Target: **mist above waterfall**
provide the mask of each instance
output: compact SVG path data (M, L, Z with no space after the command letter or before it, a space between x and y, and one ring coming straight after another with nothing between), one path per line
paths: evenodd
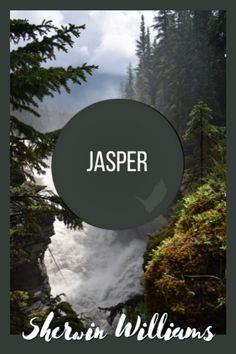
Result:
M37 130L43 133L55 130L60 129L77 113L82 109L96 102L107 99L118 98L120 97L120 85L124 77L120 75L102 74L94 72L92 76L87 78L87 82L82 84L81 86L70 83L69 87L71 91L69 95L63 88L61 93L55 93L54 97L47 96L42 102L38 102L39 106L38 110L40 117L35 117L31 112L18 112L19 118L25 123L33 127Z

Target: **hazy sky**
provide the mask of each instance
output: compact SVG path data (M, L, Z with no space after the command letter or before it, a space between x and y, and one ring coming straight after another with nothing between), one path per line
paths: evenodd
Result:
M136 65L135 49L136 41L139 35L139 30L141 14L144 14L147 26L152 26L153 16L153 11L11 11L11 18L20 18L27 19L36 24L40 23L45 19L50 19L57 25L71 23L79 25L86 24L86 29L81 33L81 37L75 41L74 48L70 49L68 54L60 52L57 56L56 65L66 66L67 65L76 65L86 62L99 65L100 72L104 73L125 75L127 66L130 61L134 65Z

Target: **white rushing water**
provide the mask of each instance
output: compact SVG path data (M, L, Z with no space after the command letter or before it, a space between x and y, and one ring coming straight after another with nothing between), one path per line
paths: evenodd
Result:
M45 254L45 263L53 296L64 293L67 300L79 314L83 314L101 327L109 331L109 326L107 320L108 313L99 310L99 307L109 307L125 301L137 294L141 294L143 290L142 285L143 272L142 268L143 256L146 247L147 237L147 233L153 231L158 226L154 223L132 230L117 231L105 230L83 223L83 230L71 231L63 223L56 220L54 224L55 235L51 237L51 244ZM46 176L37 177L37 183L42 184L55 191L50 171L48 168Z
M114 306L129 299L134 295L142 294L143 289L142 284L143 274L142 263L147 241L147 234L157 229L157 222L133 230L117 231L105 230L83 223L83 230L70 231L63 223L56 220L54 224L55 235L51 237L51 243L45 254L45 263L53 296L65 293L67 300L79 314L83 314L93 320L99 327L110 330L107 320L108 313L99 310L99 307L107 307ZM43 119L37 120L29 115L26 120L22 117L25 123L33 125L35 129L45 133L62 127L74 114L87 105L101 100L119 97L119 84L114 85L114 77L112 82L105 80L105 90L95 90L92 95L91 89L86 95L87 100L82 100L75 95L74 104L69 98L73 96L60 96L60 111L59 113L57 99L55 111L49 103L41 106L40 112ZM44 185L55 192L50 167L45 175L35 177L37 183ZM163 222L159 217L158 225ZM98 84L101 86L101 76ZM69 106L71 112L67 111Z

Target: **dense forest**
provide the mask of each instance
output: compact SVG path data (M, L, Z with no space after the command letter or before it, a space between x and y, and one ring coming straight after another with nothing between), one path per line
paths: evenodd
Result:
M167 117L180 135L185 153L185 172L182 189L182 196L178 200L175 213L171 217L169 225L159 232L150 237L144 259L144 307L148 317L155 312L168 312L172 320L182 326L192 325L201 330L209 322L217 333L225 333L225 297L226 207L225 167L226 115L226 15L225 11L182 11L160 10L155 13L153 27L155 34L154 41L150 40L150 29L145 26L144 15L141 19L139 38L136 43L137 67L128 66L126 81L121 86L122 97L141 101L154 107Z
M162 10L156 12L153 25L155 37L151 43L149 27L146 29L144 15L141 19L140 32L136 47L136 54L138 58L138 66L134 69L129 64L127 79L122 88L122 95L126 98L139 100L156 108L170 120L180 134L186 129L186 124L189 119L189 114L196 102L203 101L213 110L215 122L221 125L225 125L226 46L225 21L225 11L176 11Z
M182 141L185 154L185 172L182 186L167 226L150 236L144 258L144 296L117 307L119 312L126 311L131 319L139 314L148 319L156 312L168 312L170 319L182 327L190 326L202 329L211 324L217 333L225 333L226 275L226 169L225 165L226 145L226 36L225 29L226 15L224 11L160 10L154 12L153 26L149 29L145 24L145 17L141 18L140 31L136 45L137 67L128 66L127 77L121 88L122 98L137 100L150 105L167 117L177 131ZM45 67L44 63L55 58L57 50L67 52L85 27L70 25L57 27L50 21L45 21L40 25L31 24L26 20L11 20L10 39L13 46L10 57L11 102L10 137L11 180L10 193L11 298L11 334L19 334L29 327L29 318L38 315L40 323L52 309L55 314L54 324L59 325L68 320L74 329L83 330L84 324L69 304L59 297L53 298L50 294L50 288L43 260L44 254L53 233L53 223L56 217L71 228L82 228L82 221L71 212L57 195L36 184L33 173L45 173L47 158L52 155L59 131L43 134L23 123L17 113L29 111L38 119L38 103L63 88L69 93L68 81L72 80L76 84L82 84L97 67L87 64L77 67ZM111 315L117 314L115 303Z

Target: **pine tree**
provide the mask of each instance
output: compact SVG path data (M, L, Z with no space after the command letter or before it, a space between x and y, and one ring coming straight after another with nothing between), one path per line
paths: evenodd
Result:
M222 156L222 149L225 139L225 129L217 126L211 123L213 121L212 110L204 103L201 101L196 105L194 107L190 114L190 120L187 125L187 129L184 135L184 140L188 143L187 166L187 182L192 184L201 184L205 178L220 160L223 165L225 158L224 153Z
M155 72L155 76L158 83L157 87L155 103L156 108L164 114L169 116L169 107L174 107L170 100L174 96L169 93L169 88L173 89L170 85L172 79L174 67L173 60L173 54L175 50L176 43L173 37L173 32L175 28L175 13L170 10L161 10L156 13L154 18L154 22L153 27L156 32L156 38L158 43L155 49L154 55L155 57L154 62Z
M136 95L135 94L135 79L133 69L131 63L128 65L127 72L127 78L126 82L124 86L124 95L126 99L135 99Z
M154 22L153 27L157 32L156 38L160 41L165 40L168 34L170 26L170 22L172 21L173 11L169 10L158 10L155 15L154 18Z
M137 55L139 59L144 58L146 53L146 33L145 22L144 15L141 15L140 32L139 38L136 42L136 55Z
M10 58L10 100L12 113L10 122L11 126L11 159L12 165L16 164L20 165L23 173L30 176L27 170L36 169L40 174L45 167L45 159L50 155L57 136L57 132L50 134L40 134L31 128L21 123L17 115L17 111L29 111L36 116L40 116L37 111L38 105L38 101L42 101L45 96L49 96L53 97L54 92L60 92L62 87L69 93L68 81L79 84L86 80L86 74L91 74L95 66L84 64L80 67L51 67L47 68L43 65L49 60L55 59L55 51L62 51L67 52L69 47L73 46L74 41L73 37L78 38L85 26L76 26L71 24L66 26L57 27L53 25L52 21L43 21L41 25L30 24L27 20L11 20L10 31L10 39L16 46L22 38L26 43L24 46L19 46L11 51Z
M226 102L225 91L226 56L225 11L169 10L160 10L155 13L153 26L155 37L151 45L149 31L145 26L144 16L141 20L140 29L138 37L136 53L139 62L135 70L136 74L135 87L136 99L153 106L167 117L176 129L181 137L186 130L190 112L199 100L204 101L212 110L213 121L211 123L217 127L225 127L225 106ZM190 142L184 140L184 148L187 154L194 146L190 147ZM220 153L215 159L221 161ZM197 158L196 162L200 167L200 162ZM222 138L220 144L224 145ZM206 172L202 171L203 176Z
M193 82L192 75L194 72L192 65L192 59L193 55L192 46L192 20L190 15L190 11L175 11L175 13L171 15L172 17L168 31L168 35L162 49L164 58L162 60L164 68L161 73L165 72L164 79L160 74L160 81L166 82L165 89L166 98L164 104L164 109L163 111L170 120L173 123L179 134L182 134L185 128L188 119L189 111L196 102L193 98L192 94L193 90ZM163 95L161 91L159 91L159 96Z
M139 60L138 66L136 69L136 99L144 103L151 104L151 98L150 94L151 90L150 80L151 64L151 53L150 34L149 29L146 29L144 17L142 14L141 18L139 39L136 42L136 54Z
M150 30L148 26L147 28L145 42L146 40L146 45L145 66L145 84L144 89L146 93L146 99L145 103L150 104L148 105L154 106L155 104L155 92L156 84L154 79L153 81L153 50L151 44L150 34Z
M195 61L193 64L195 70L195 74L198 79L195 84L196 100L203 100L209 104L210 104L209 99L210 89L209 85L210 79L209 67L210 63L209 50L209 18L211 14L210 11L195 11L193 19L193 36L195 53L196 53L194 57Z
M217 10L219 11L214 11L214 15L211 16L209 20L209 35L210 57L210 69L211 77L210 75L211 85L210 89L211 91L211 95L210 100L215 112L216 118L216 122L220 125L225 125L226 101L226 11L221 11Z
M72 47L74 43L74 38L78 38L85 26L77 26L70 24L66 26L57 27L50 21L44 21L39 25L34 25L25 20L11 20L10 29L10 40L15 45L19 44L22 39L24 44L12 50L10 56L10 100L11 106L10 129L11 185L11 205L12 209L11 218L12 234L17 234L19 230L19 224L23 225L21 230L23 234L27 227L28 217L31 217L31 225L35 224L36 228L40 226L37 222L37 217L40 212L55 216L64 221L66 225L73 228L82 226L81 220L70 211L59 197L50 192L36 188L33 175L35 171L40 174L44 173L47 166L46 160L52 154L59 131L43 134L20 121L18 111L29 112L38 117L38 102L43 100L45 96L53 96L54 92L59 92L62 87L69 93L68 81L79 84L86 80L86 74L91 75L96 66L84 64L77 67L47 67L43 65L49 60L55 59L56 51L68 52L68 47ZM36 119L43 119L42 116Z
M120 95L120 99L121 98L125 99L126 97L126 85L124 81L121 81L119 91Z

